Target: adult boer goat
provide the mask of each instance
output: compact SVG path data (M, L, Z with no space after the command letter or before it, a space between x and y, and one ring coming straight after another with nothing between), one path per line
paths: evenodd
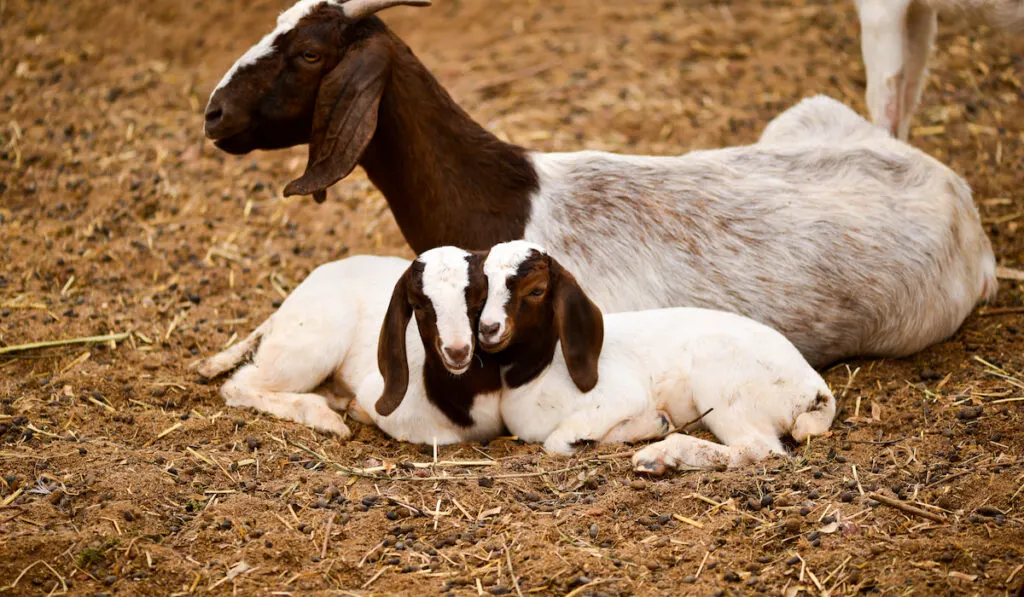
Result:
M461 110L414 55L373 13L394 4L427 4L428 0L301 0L280 16L276 28L237 61L213 92L206 113L206 134L223 150L237 154L309 143L306 173L286 186L285 195L310 194L323 201L325 190L361 165L388 201L403 234L416 253L447 244L480 251L500 242L524 238L543 246L581 279L586 293L606 312L681 306L713 308L742 314L783 332L812 364L823 365L852 355L903 356L952 335L979 300L995 293L994 258L966 182L939 162L876 129L846 107L824 96L807 100L776 118L756 145L667 157L630 156L599 152L537 153L498 140Z

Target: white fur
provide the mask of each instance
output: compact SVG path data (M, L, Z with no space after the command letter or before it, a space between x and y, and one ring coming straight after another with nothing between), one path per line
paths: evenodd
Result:
M481 322L498 323L499 327L492 335L495 339L503 336L506 330L505 308L510 298L510 293L507 285L503 281L516 274L519 265L530 255L530 251L545 252L540 246L524 241L494 245L490 251L483 267L484 274L489 281L486 305L481 313Z
M597 385L589 392L581 394L570 377L559 346L550 365L536 378L518 388L502 390L501 412L509 431L526 441L541 441L548 452L569 453L578 441L616 442L649 439L665 433L671 425L681 425L714 408L702 421L726 446L683 435L673 436L638 453L633 462L638 469L656 473L680 464L703 467L723 464L735 467L773 454L786 454L779 437L789 433L799 440L827 431L835 412L835 401L825 382L781 334L747 318L724 312L693 308L674 308L604 315L604 341ZM489 277L489 285L503 281Z
M442 349L466 349L472 346L474 331L467 315L466 290L469 284L468 260L470 253L454 247L441 247L425 251L418 259L425 264L422 276L423 292L433 303L436 319L436 326ZM448 362L456 368L460 364Z
M238 365L248 354L254 352L252 361L238 369L220 390L230 406L253 407L264 412L348 437L351 432L337 411L349 407L349 400L335 395L353 393L358 407L351 410L354 417L364 422L371 421L395 439L419 443L445 444L496 437L502 429L497 393L478 395L470 412L476 425L466 429L451 422L426 396L423 380L424 349L415 323L410 322L406 340L410 374L407 395L397 410L386 418L377 415L374 405L385 387L377 365L377 341L394 286L411 262L393 257L357 256L319 266L288 296L279 309L242 342L199 363L197 369L203 376L214 377ZM435 287L435 293L449 300L451 295ZM471 330L468 318L463 310L466 328ZM430 266L430 256L419 258L427 261L425 269Z
M847 107L829 97L820 96L802 101L772 121L757 145L694 152L677 157L629 156L592 151L530 154L540 178L540 189L533 198L525 239L544 246L570 271L575 272L588 295L607 313L683 305L724 310L744 315L780 331L816 366L859 355L894 357L909 355L953 334L978 301L993 297L997 287L993 254L965 180L935 159L879 131Z
M1024 0L855 0L861 27L862 53L867 73L867 103L874 123L902 140L908 139L910 122L917 106L927 77L927 66L932 50L937 28L937 14L941 11L948 11L986 22L995 27L1018 33L1024 32Z

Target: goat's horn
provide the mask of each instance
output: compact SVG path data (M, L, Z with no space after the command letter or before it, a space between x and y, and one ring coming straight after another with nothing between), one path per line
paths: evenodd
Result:
M345 17L353 21L365 18L379 11L389 7L402 5L415 6L427 6L431 5L431 0L343 0L339 4Z

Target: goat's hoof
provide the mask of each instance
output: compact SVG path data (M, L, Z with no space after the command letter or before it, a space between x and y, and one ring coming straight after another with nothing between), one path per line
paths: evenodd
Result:
M641 460L634 460L634 472L658 476L662 475L666 472L667 468L665 464L659 461Z
M189 364L187 369L194 372L206 379L211 379L217 376L218 372L214 366L210 361L210 359L200 359Z
M658 415L659 419L660 433L664 434L670 431L674 426L668 414L659 411Z
M577 450L583 448L590 447L595 445L599 442L597 440L589 439L577 439L569 444L573 450Z

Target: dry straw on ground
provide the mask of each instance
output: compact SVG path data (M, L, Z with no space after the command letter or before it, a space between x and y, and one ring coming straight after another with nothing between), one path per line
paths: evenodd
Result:
M794 448L795 457L737 471L684 472L661 479L636 478L629 470L627 447L609 446L565 460L510 439L440 448L401 445L362 425L348 443L250 412L229 408L185 366L246 334L317 264L357 252L409 255L382 198L359 172L332 190L326 204L281 198L280 189L304 166L304 149L232 158L201 142L201 110L209 91L232 61L270 27L282 1L104 3L0 0L0 347L0 493L0 593L13 595L70 594L389 594L529 595L710 594L852 594L875 589L889 593L1007 594L1024 584L1022 427L1024 350L1021 280L1005 279L996 304L985 308L949 341L902 361L860 361L826 373L842 407L831 435ZM753 141L768 119L807 94L826 92L863 111L863 75L852 2L568 1L438 0L431 9L397 9L385 17L474 117L507 139L543 150L605 149L641 153L668 153ZM1002 266L1024 270L1024 129L1022 40L946 21L912 141L968 177ZM19 344L99 337L109 340L14 351Z

